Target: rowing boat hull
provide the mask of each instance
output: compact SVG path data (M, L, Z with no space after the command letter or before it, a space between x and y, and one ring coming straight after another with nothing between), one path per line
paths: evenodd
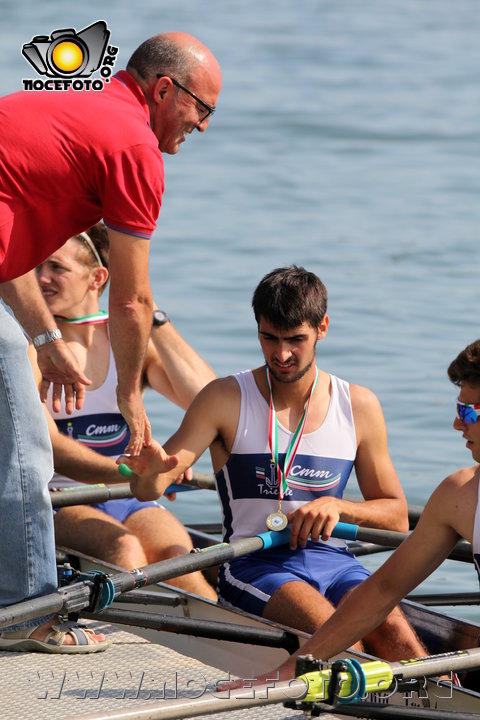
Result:
M138 624L128 627L130 631L150 641L170 648L220 670L223 678L227 679L231 676L253 678L258 674L281 664L288 656L287 650L276 647L268 647L176 633L142 627ZM270 622L236 609L225 607L162 582L148 587L149 594L154 593L159 597L154 604L132 603L133 597L129 597L129 602L115 601L115 609L146 613L153 618L172 617L211 621L261 630L268 628L285 630L295 635L300 646L309 636L305 633ZM412 602L403 601L402 608L431 653L447 652L477 646L480 633L480 627L469 623L454 619ZM449 684L428 680L425 689L420 692L381 694L369 695L368 700L382 704L427 707L438 709L480 713L480 694L472 690L459 689ZM93 558L64 549L83 572L93 569L111 573L121 569ZM372 656L349 651L338 657L353 656L365 661Z

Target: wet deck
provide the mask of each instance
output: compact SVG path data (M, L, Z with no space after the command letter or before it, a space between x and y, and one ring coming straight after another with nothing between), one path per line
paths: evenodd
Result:
M113 644L105 652L86 655L62 655L57 654L0 652L0 681L1 703L0 717L4 720L79 718L104 714L113 711L120 713L151 709L172 698L194 698L210 693L216 682L226 678L220 671L160 645L151 643L140 637L101 623L91 623L108 635ZM298 720L304 717L303 713L289 710L279 704L219 713L208 717L234 720L253 717L257 720Z

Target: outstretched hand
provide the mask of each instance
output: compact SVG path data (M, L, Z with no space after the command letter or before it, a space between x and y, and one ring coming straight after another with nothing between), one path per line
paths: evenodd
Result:
M40 397L42 402L46 402L49 386L53 383L52 407L54 412L60 412L62 389L65 397L65 409L67 414L71 414L73 410L82 408L85 396L85 386L92 383L80 369L77 359L62 339L41 346L37 351L37 362L42 375L42 379L40 387Z
M167 474L176 468L179 461L176 455L168 455L160 444L153 439L150 445L143 448L138 456L121 455L117 460L117 464L123 463L129 467L134 473L130 480L131 492L141 501L154 500L161 496L172 480Z

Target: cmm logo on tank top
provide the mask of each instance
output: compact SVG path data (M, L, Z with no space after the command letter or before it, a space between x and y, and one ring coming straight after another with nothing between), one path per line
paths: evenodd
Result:
M353 460L303 454L297 454L288 476L288 483L289 491L285 494L290 494L295 490L312 492L331 492L334 488L336 493L341 492L348 480L353 466ZM271 460L268 469L264 467L264 463L255 464L255 476L261 490L261 494L275 494L278 490L277 468ZM279 458L280 466L284 467L285 457L282 453Z
M288 478L288 484L290 488L295 488L301 490L324 490L333 488L340 484L342 476L341 472L335 473L327 469L321 469L313 467L306 467L300 464L294 464L291 469Z
M305 467L297 464L292 467L288 477L288 486L290 490L295 489L309 491L322 491L329 490L339 485L342 478L342 472L334 473L328 470ZM275 466L271 464L267 473L263 467L255 467L255 474L257 481L261 481L258 486L261 488L262 494L278 494L278 478ZM287 491L287 495L292 493Z
M128 427L120 413L103 413L96 415L94 414L74 417L55 421L60 432L101 453L108 456L121 454L127 445L130 435Z

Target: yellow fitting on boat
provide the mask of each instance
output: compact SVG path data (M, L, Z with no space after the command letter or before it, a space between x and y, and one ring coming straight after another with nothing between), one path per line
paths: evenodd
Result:
M389 664L380 660L359 664L354 672L341 670L338 674L338 689L335 697L344 702L353 702L360 699L365 693L386 691L391 686L394 676ZM306 683L308 690L301 702L318 702L328 700L330 685L332 678L332 669L328 668L307 673L298 677ZM358 672L364 675L359 679ZM344 661L349 663L349 659Z

